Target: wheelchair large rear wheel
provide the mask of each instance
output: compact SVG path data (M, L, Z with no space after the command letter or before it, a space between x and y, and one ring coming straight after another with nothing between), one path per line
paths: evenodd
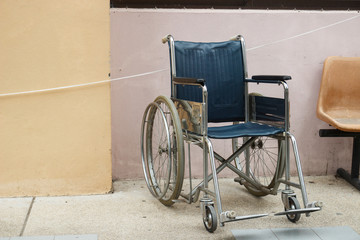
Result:
M172 101L168 98L164 96L159 96L147 108L144 114L142 125L141 142L141 147L142 161L145 178L148 187L151 193L163 204L170 207L179 196L181 191L184 175L184 152L182 131L177 111Z
M264 196L271 193L276 183L276 179L281 177L284 172L284 160L281 148L281 139L276 137L260 137L255 140L239 157L235 159L235 166L253 181L247 181L240 176L239 182L247 188L250 193L256 196ZM233 151L236 151L242 144L245 139L233 139Z

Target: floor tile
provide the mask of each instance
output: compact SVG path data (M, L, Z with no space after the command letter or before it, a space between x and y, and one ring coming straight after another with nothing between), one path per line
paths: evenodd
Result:
M31 203L33 198L27 197L25 198L0 198L0 237L5 239L9 238L8 239L12 236L19 236L21 231Z
M341 239L352 240L360 240L360 235L355 232L351 227L347 226L339 226L337 227L330 227L312 228L312 230L323 240L337 240Z
M67 235L59 236L55 236L54 240L96 240L98 239L97 235L93 234L89 234L87 235Z
M236 240L278 240L276 237L270 229L248 229L246 230L232 230L232 232Z
M83 235L69 235L51 236L31 236L13 237L9 237L1 238L0 236L0 240L98 240L98 236L95 234L87 234Z
M271 229L272 231L276 236L279 240L286 240L290 239L295 240L318 240L320 239L311 229L307 228L302 228L298 229L292 228L280 228L278 229Z
M54 236L23 236L21 237L11 237L10 240L54 240Z

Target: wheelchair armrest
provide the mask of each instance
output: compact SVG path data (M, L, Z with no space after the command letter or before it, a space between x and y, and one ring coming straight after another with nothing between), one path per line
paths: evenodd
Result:
M175 84L193 85L199 85L204 86L205 82L205 80L203 79L192 78L180 77L173 77L173 79L172 79Z
M283 81L284 81L293 79L290 77L292 76L284 75L256 75L252 76L252 79L255 80L266 80L264 81L268 80Z
M284 75L255 75L250 79L246 79L247 82L264 83L279 83L279 81L285 82L285 81L293 79L290 77L292 76Z

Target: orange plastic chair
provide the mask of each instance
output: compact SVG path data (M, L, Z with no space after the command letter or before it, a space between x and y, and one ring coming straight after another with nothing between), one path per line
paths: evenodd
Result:
M352 162L351 174L341 168L338 169L337 173L358 189L360 190L359 172L360 152L360 57L328 57L324 63L323 71L319 95L317 107L317 117L327 123L336 128L337 129L321 129L318 134L322 137L353 137L354 140Z

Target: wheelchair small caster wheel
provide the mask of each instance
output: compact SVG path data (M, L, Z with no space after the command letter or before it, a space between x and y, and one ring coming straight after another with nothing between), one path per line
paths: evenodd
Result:
M296 197L290 197L288 198L289 204L288 202L289 209L284 209L287 210L293 210L300 209L300 205ZM294 223L295 223L300 220L301 214L299 213L290 213L286 215L288 219L288 220Z
M208 205L204 207L205 213L203 218L203 222L205 227L208 232L213 233L217 228L217 217L216 212L213 205Z

